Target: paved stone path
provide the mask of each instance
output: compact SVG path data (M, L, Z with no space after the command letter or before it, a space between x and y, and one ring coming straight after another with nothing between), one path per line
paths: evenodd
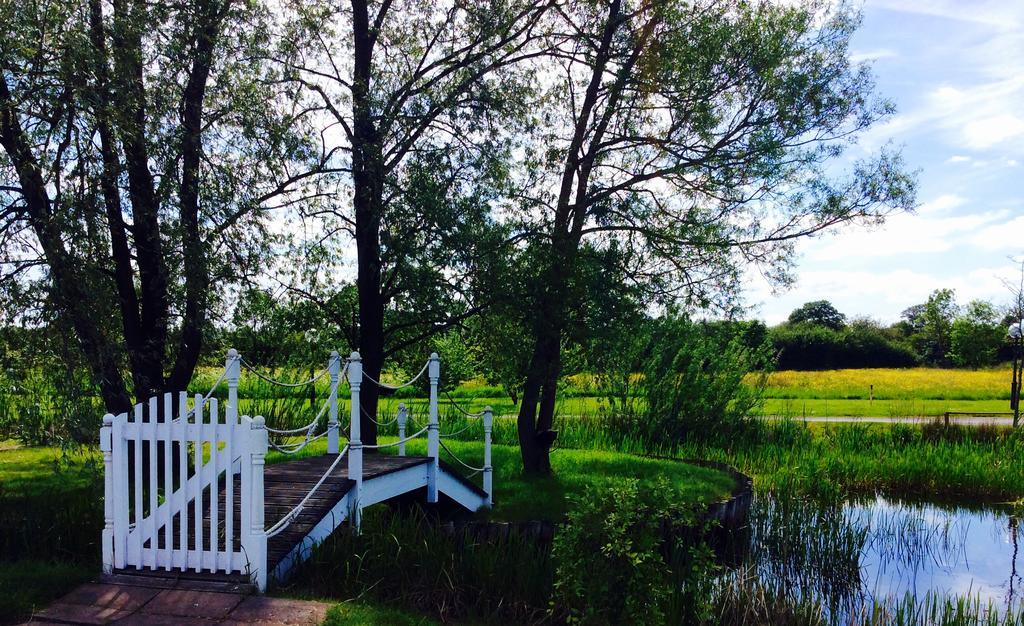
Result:
M80 586L45 609L37 613L25 624L90 624L202 626L232 626L246 624L257 626L313 626L321 623L331 605L325 603L222 592L156 588L141 586L100 583L88 583Z

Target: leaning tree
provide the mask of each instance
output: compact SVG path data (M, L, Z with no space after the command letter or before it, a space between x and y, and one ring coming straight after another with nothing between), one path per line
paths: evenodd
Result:
M729 0L612 0L604 3L564 3L548 15L549 52L537 66L537 131L521 171L533 190L516 219L524 230L544 233L531 241L538 264L536 286L525 308L530 314L532 345L517 424L524 465L527 472L550 473L549 453L562 350L570 312L581 306L570 287L584 249L617 245L624 275L644 290L650 303L684 303L706 307L732 304L747 271L754 268L778 283L786 281L796 240L853 221L879 222L889 211L912 208L915 186L893 153L857 156L856 137L891 112L891 105L874 97L870 68L849 62L848 45L859 19L848 11L812 1L784 3Z
M272 14L260 3L225 0L188 0L167 4L127 0L77 0L69 2L4 3L0 9L0 148L0 185L3 286L37 284L61 323L72 329L108 411L124 411L135 398L186 386L200 356L211 305L227 286L253 270L269 251L265 211L296 201L305 180L322 173L325 158L300 139L301 125L266 64L259 64L257 51L267 49Z

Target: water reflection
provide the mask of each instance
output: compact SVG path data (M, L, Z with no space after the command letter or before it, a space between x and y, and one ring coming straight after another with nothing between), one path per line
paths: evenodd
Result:
M758 496L751 509L749 550L745 558L746 570L753 569L761 580L773 588L818 601L834 616L854 612L873 601L882 602L910 594L922 599L929 594L967 595L1000 608L1020 607L1021 578L1018 572L1019 522L1008 509L992 506L971 507L908 501L879 496L836 504L823 504L796 498Z

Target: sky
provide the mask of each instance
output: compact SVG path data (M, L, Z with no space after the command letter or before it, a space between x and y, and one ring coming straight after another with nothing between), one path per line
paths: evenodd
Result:
M918 172L918 207L914 213L892 216L884 226L869 229L854 227L799 243L795 286L776 294L764 280L752 274L746 283L746 297L753 315L773 324L784 320L792 310L807 301L827 299L849 317L866 316L887 323L897 321L903 309L924 301L935 288L953 288L961 305L973 299L986 299L1002 305L1011 299L1005 280L1019 280L1021 267L1010 259L1024 257L1024 0L865 0L862 5L863 24L851 43L851 59L872 63L879 93L896 103L896 114L864 135L853 151L866 155L890 142L902 150L908 169Z

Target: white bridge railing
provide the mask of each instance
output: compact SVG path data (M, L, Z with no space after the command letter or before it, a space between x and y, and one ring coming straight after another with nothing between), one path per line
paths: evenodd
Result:
M289 526L344 457L348 459L348 476L355 484L348 497L353 504L349 520L358 529L361 516L360 494L363 484L363 449L398 446L398 455L405 455L407 441L426 433L428 464L427 502L437 502L441 448L466 468L482 473L487 507L492 503L491 435L493 416L490 406L480 413L469 413L450 402L469 419L482 418L484 434L484 466L475 468L459 460L443 442L443 438L463 432L441 433L437 411L441 360L433 353L415 379L394 387L364 376L359 353L353 352L344 368L337 352L331 354L326 371L299 384L277 381L252 370L262 380L291 388L315 383L325 375L330 375L330 390L325 403L309 424L290 430L268 428L263 417L239 416L238 391L241 365L249 367L233 348L228 355L223 373L206 396L166 393L134 406L133 411L104 417L99 440L105 469L104 527L102 535L103 572L129 568L174 571L241 573L248 575L261 591L267 584L267 540ZM322 437L327 437L327 452L339 456L298 505L267 529L264 517L264 466L269 447L293 455ZM430 389L428 423L413 435L405 436L411 412L401 403L394 420L376 423L386 425L397 420L398 440L369 446L361 442L360 393L364 381L392 390L413 384L426 372ZM338 416L338 389L342 376L347 377L351 393L348 444L341 449ZM223 408L212 394L223 380L227 382L228 396ZM313 435L325 412L328 418L325 432ZM271 434L302 441L275 443Z

